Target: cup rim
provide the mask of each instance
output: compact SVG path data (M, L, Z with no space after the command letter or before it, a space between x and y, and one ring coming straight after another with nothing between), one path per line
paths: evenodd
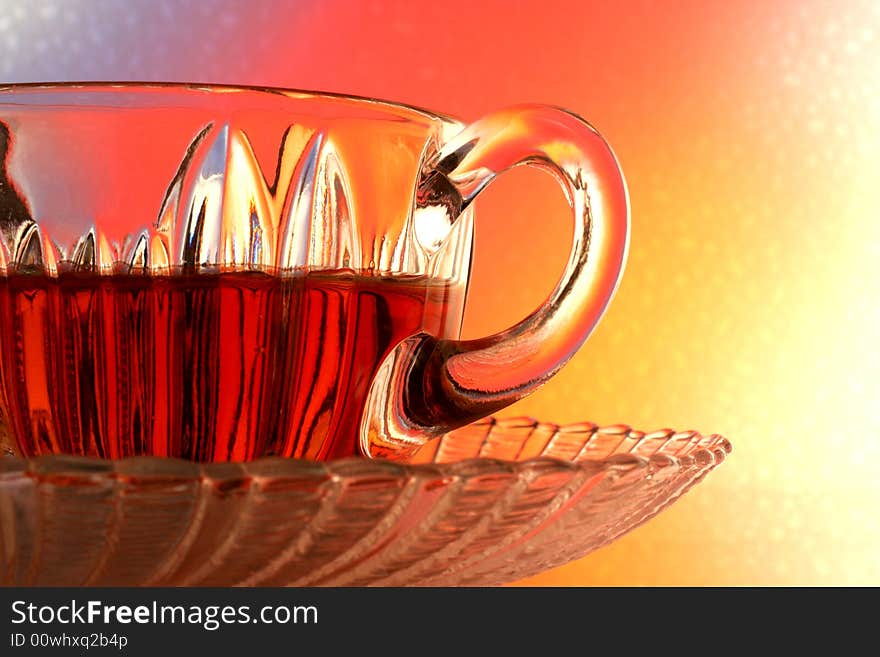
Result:
M296 95L304 97L322 97L366 103L411 111L451 124L466 125L466 121L459 117L401 101L394 101L372 96L279 86L202 82L129 80L78 80L76 81L45 81L0 83L0 96L9 91L37 89L86 89L99 87L112 88L122 88L136 92L156 88L166 88L181 91L213 91L217 90L257 92L287 96Z

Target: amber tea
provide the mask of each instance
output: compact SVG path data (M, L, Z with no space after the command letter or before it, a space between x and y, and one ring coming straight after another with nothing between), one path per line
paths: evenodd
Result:
M356 453L358 426L371 376L390 348L408 336L421 331L441 337L458 337L462 299L457 289L419 277L381 278L345 272L326 272L282 277L256 272L167 276L142 276L69 273L56 277L23 275L0 276L0 368L3 416L26 454L71 453L113 458L148 454L204 461L242 461L266 454L322 459Z

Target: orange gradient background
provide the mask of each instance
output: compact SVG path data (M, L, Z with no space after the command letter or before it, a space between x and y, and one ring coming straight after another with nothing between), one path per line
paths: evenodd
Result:
M525 101L562 105L592 121L615 149L630 187L633 234L629 261L617 296L593 337L552 383L507 412L558 422L627 423L644 430L666 427L724 433L735 445L730 460L681 500L640 529L575 563L522 582L532 585L880 584L880 419L880 359L877 346L880 315L880 5L874 2L560 2L555 0L471 2L352 1L171 3L50 0L16 4L0 20L0 75L4 81L131 79L256 84L336 91L403 101L471 119L502 106ZM477 253L464 333L472 338L510 325L543 300L563 269L571 230L563 196L549 177L524 168L502 176L477 202Z

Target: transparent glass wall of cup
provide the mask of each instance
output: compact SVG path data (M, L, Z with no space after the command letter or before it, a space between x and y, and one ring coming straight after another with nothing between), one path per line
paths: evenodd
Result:
M292 91L170 85L17 85L0 89L0 439L6 452L27 455L66 453L113 458L145 454L208 461L243 461L271 454L320 460L359 454L403 458L422 442L496 411L538 388L572 356L599 320L620 278L628 246L628 203L624 181L610 148L592 128L570 112L543 106L520 106L494 113L469 126L427 111L380 101ZM476 341L459 341L473 242L473 199L499 173L518 164L536 165L557 177L573 210L574 236L568 267L546 303L508 331Z

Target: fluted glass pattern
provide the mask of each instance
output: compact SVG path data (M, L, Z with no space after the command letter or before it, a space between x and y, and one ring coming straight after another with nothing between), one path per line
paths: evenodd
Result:
M646 433L623 426L598 427L590 423L562 426L522 418L480 421L424 446L409 465L353 458L320 463L274 458L243 464L196 464L180 460L143 457L114 461L70 457L0 458L0 582L7 585L494 585L525 577L576 559L609 542L657 514L723 461L731 446L722 436L668 430Z
M0 448L24 455L73 454L103 458L143 455L180 457L198 461L241 461L272 455L320 460L358 453L359 424L372 376L386 355L405 337L423 333L438 339L459 338L470 260L473 227L470 209L450 216L415 208L414 193L425 162L463 124L422 110L374 100L270 89L101 83L81 85L16 85L0 88Z

